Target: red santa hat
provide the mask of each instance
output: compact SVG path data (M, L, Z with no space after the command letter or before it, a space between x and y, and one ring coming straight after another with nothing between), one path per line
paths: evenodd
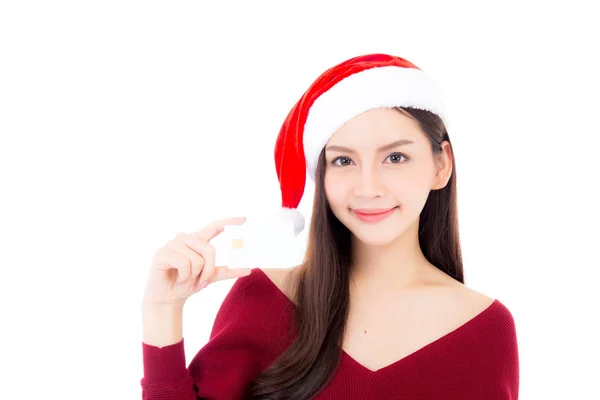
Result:
M281 128L275 144L275 164L282 195L281 210L276 218L293 222L294 231L296 235L304 229L305 221L302 215L297 209L303 195L307 173L314 182L319 154L333 134L345 123L354 117L368 110L376 108L411 107L425 110L435 113L447 124L442 97L435 82L414 64L403 58L386 54L368 54L347 60L325 71L307 90L289 112Z

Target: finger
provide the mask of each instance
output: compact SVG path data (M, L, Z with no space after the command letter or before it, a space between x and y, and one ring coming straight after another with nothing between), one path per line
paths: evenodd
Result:
M245 276L250 275L252 269L248 268L230 269L226 266L215 266L213 276L207 281L209 285L210 284L221 280L225 280L229 279L238 278ZM201 290L200 285L202 282L198 281L194 287L193 291L194 293Z
M189 259L185 256L174 250L168 247L164 247L159 250L160 255L159 256L160 261L158 268L165 270L173 269L177 270L178 276L178 280L183 281L189 277L190 273L190 263Z
M201 284L205 281L209 281L214 273L215 266L216 252L214 247L210 244L199 239L194 240L189 241L190 246L202 256L204 260L204 265L200 273L200 277L198 279L198 284Z
M230 269L226 266L219 266L215 267L215 271L212 278L211 283L216 281L237 278L249 275L251 272L251 268L242 268Z
M200 231L191 233L191 235L195 236L204 241L208 242L223 231L226 225L240 225L246 222L246 217L233 217L231 218L221 219L213 222L208 225Z
M185 236L180 236L178 240L174 240L168 243L168 247L172 249L181 254L189 260L190 266L190 274L186 280L195 279L200 273L205 263L204 258L193 248L188 246L187 242L190 240L187 235L183 235ZM179 282L186 281L183 279L177 281Z

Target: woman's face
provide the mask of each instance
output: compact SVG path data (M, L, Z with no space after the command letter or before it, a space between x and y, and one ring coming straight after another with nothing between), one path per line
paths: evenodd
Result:
M448 142L443 142L444 154L440 161L434 162L430 141L422 131L417 121L397 110L386 108L379 108L364 112L346 123L331 137L326 146L326 164L324 180L324 186L327 198L334 215L357 237L365 243L375 245L384 245L394 240L418 219L431 190L444 188L451 174L450 146ZM356 213L362 209L394 209L387 218L377 222L362 221Z

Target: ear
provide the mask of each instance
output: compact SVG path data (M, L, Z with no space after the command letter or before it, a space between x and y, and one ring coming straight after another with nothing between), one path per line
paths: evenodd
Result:
M449 180L452 173L453 167L453 156L451 144L447 141L443 141L441 144L442 150L443 151L435 156L436 167L437 169L436 176L432 184L432 190L436 190L444 188L447 184Z

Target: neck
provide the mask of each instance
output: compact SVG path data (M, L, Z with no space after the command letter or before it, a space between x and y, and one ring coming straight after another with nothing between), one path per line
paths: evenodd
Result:
M394 241L384 246L368 245L353 236L352 243L352 257L353 261L352 272L352 283L361 293L377 295L395 294L401 291L418 286L427 280L427 276L431 276L432 269L437 269L427 261L421 250L418 239L418 222Z

